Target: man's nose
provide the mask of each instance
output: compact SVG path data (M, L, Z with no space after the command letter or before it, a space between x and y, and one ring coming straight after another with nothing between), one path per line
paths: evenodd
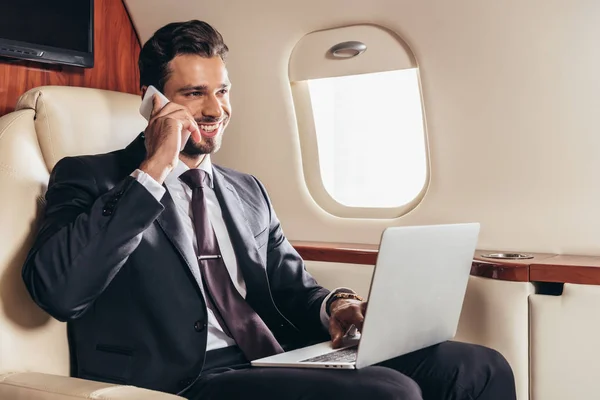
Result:
M219 119L221 118L223 111L222 107L215 95L212 95L207 98L202 111L203 116L216 118Z

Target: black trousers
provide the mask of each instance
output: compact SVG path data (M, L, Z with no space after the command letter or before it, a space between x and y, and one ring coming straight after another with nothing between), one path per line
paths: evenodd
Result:
M235 399L288 400L343 400L366 399L429 400L516 400L515 382L512 370L504 357L494 350L481 346L456 342L444 342L379 364L358 370L339 370L280 368L251 368L246 364L222 368L209 368L183 396L193 400Z

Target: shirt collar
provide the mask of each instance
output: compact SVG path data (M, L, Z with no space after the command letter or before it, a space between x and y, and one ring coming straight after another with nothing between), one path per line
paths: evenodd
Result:
M178 177L190 168L183 162L180 159L174 169L170 172L165 181L166 185L171 185L176 183L181 185L181 181ZM211 189L214 188L213 172L212 163L210 158L210 154L207 154L201 163L197 168L201 169L207 173L207 178L208 182L206 182Z

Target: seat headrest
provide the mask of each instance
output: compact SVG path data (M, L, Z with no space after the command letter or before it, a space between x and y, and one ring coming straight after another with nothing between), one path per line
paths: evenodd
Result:
M57 161L66 156L105 153L126 147L146 126L147 122L138 112L142 97L136 95L98 89L60 86L42 86L30 90L21 96L15 110L31 109L35 111L35 127L40 145L48 170L52 170Z

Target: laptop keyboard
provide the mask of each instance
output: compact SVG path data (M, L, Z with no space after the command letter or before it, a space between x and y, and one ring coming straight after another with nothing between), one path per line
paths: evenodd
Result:
M358 348L356 347L352 347L328 353L314 357L299 361L301 362L352 362L356 361Z

